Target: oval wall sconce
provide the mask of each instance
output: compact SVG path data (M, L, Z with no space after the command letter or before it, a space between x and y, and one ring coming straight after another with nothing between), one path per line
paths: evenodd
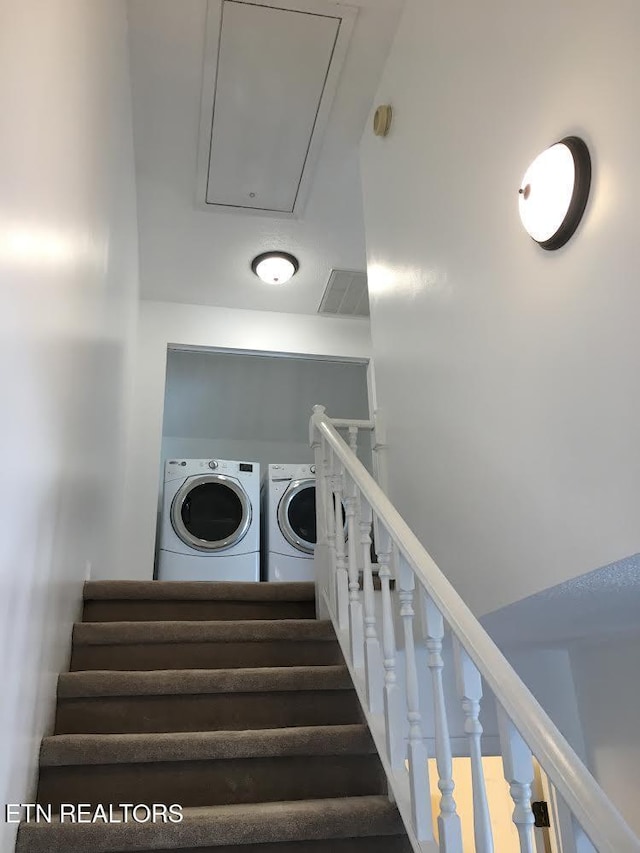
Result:
M521 219L526 231L543 249L554 250L564 246L574 233L583 215L589 195L591 180L591 161L589 151L583 140L573 135L563 139L541 153L530 165L524 175L519 192L519 210Z
M392 108L389 104L378 106L374 114L373 123L373 130L375 135L383 137L387 135L390 129L392 120Z
M299 268L299 260L294 256L285 252L271 251L259 255L254 258L251 264L252 271L264 282L270 284L282 284L288 281L295 275Z

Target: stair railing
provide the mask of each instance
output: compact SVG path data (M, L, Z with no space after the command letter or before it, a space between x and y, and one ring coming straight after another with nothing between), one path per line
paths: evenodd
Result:
M575 853L639 853L640 843L610 800L440 570L356 455L359 431L373 431L373 470L382 482L381 454L385 448L374 421L331 420L322 406L314 406L310 424L310 442L315 452L317 511L316 579L318 615L332 619L394 798L415 852L462 853L461 823L455 800L448 713L443 685L443 644L446 626L451 631L457 692L464 716L473 787L473 821L476 853L493 853L494 846L482 761L480 712L484 681L492 690L496 700L501 755L511 797L521 853L535 853L531 800L535 757L570 816L571 838L563 837L563 849ZM423 725L426 718L433 725L440 800L437 820L439 844L434 843L427 751ZM418 607L427 655L427 673L416 662L415 618ZM434 707L428 711L420 706L421 680L429 678ZM378 561L379 595L375 596L371 554L372 536ZM399 647L403 646L404 677L398 671ZM403 624L399 638L394 627L394 610ZM336 430L348 430L348 445Z

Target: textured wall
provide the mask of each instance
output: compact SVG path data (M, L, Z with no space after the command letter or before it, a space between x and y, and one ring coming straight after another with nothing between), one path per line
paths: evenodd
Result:
M129 340L134 331L137 300L137 238L125 4L116 0L46 0L4 0L0 6L0 114L0 363L3 412L0 427L4 484L0 499L0 612L2 685L0 763L0 802L23 802L31 799L40 737L50 727L58 671L66 666L72 623L79 609L82 583L91 567L105 573L117 535L115 506L121 502L122 425L125 417ZM12 827L0 821L0 850L13 850Z

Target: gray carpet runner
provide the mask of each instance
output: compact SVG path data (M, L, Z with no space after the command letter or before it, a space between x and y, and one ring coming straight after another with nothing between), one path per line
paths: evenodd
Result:
M157 853L168 850L186 853L408 853L411 849L395 806L388 800L386 781L330 623L315 619L314 586L306 583L260 584L141 582L87 582L83 619L74 629L70 671L59 678L55 733L42 742L37 802L53 806L53 822L22 823L15 853ZM61 804L79 804L110 809L117 820L121 803L182 805L184 819L179 823L121 821L82 823L59 819Z

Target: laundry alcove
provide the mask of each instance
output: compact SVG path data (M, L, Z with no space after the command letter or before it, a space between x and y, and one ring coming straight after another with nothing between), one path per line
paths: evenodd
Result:
M158 511L160 516L162 504L163 474L167 460L187 459L235 460L259 464L263 476L271 464L311 464L314 456L308 442L308 422L312 407L316 402L325 405L328 411L344 418L365 419L369 417L367 362L316 358L169 348L167 360ZM362 447L362 459L368 465L371 448Z

